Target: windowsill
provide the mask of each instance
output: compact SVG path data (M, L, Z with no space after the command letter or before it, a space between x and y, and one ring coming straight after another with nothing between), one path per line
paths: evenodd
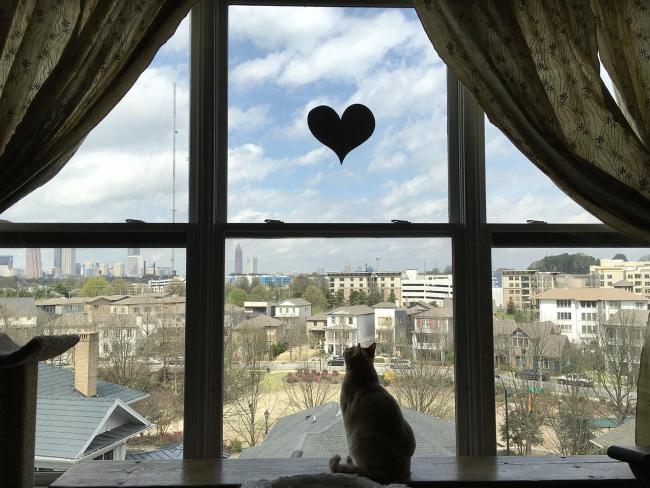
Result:
M412 487L457 487L462 486L483 487L520 486L533 485L537 487L549 486L554 488L590 486L636 487L636 482L627 464L610 459L606 456L545 457L437 457L412 459L412 478L407 484ZM140 463L131 461L88 461L75 466L65 473L53 484L51 488L78 488L179 487L204 487L211 486L238 487L241 482L262 479L272 479L283 476L323 472L327 472L327 459L243 459L239 460L202 460L164 461Z

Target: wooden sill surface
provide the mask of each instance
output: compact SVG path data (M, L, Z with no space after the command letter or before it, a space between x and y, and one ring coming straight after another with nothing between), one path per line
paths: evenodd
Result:
M408 485L412 487L500 487L504 486L595 487L607 486L624 488L637 486L634 478L627 464L602 456L587 456L565 457L552 456L534 457L502 457L446 457L416 458L412 460L412 475ZM323 472L327 471L327 459L299 459L186 460L141 462L127 461L87 461L74 466L52 484L52 488L99 488L221 487L238 487L244 481L276 478L282 476Z

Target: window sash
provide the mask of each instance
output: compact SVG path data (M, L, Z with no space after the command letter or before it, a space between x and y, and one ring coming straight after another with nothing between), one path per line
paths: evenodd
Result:
M0 223L0 247L186 247L188 284L186 334L186 360L184 434L184 457L189 458L220 458L222 451L223 322L225 240L229 238L340 237L444 237L452 240L455 305L456 402L457 450L459 455L492 455L496 453L495 432L491 289L491 248L529 247L647 247L648 243L630 239L601 224L488 224L485 217L485 170L483 113L471 96L452 76L448 75L449 223L419 224L239 224L227 222L227 2L200 0L192 11L190 126L190 201L189 224L24 224ZM318 2L318 5L393 6L411 6L410 0L380 1ZM233 1L229 4L314 5L310 2L284 1Z

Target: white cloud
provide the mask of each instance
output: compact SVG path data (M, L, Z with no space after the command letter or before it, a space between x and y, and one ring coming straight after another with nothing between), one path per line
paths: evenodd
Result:
M246 109L233 105L228 107L228 130L249 131L266 125L271 120L269 116L269 105L258 105L252 106Z

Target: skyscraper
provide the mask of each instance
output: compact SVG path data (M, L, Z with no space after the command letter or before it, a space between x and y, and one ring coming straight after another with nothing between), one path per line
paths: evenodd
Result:
M13 272L13 256L2 255L4 256L0 256L0 276L7 277L12 276Z
M62 271L64 275L76 275L76 248L62 248L62 261L61 265Z
M128 248L128 252L127 256L139 256L140 254L140 248Z
M26 279L37 279L41 278L42 274L42 268L41 255L40 248L26 248L26 271L25 275Z
M235 274L242 274L243 272L243 266L242 249L240 245L238 244L235 251Z
M246 273L249 274L257 274L258 272L258 260L257 256L252 258L248 258L247 261Z
M54 252L53 267L58 268L62 268L62 249L60 248L54 248L53 250Z

